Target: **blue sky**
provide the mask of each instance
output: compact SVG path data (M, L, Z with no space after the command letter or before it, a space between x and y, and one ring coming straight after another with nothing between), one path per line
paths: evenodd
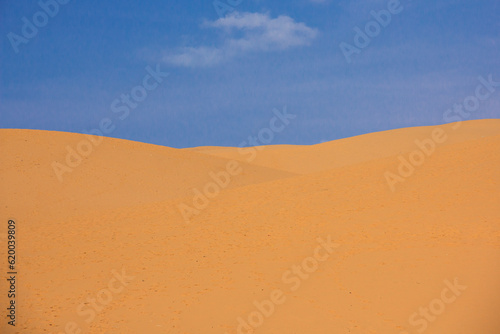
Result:
M23 37L23 16L32 24L35 18L43 21L43 15L35 15L43 9L37 1L0 1L0 34L2 38L0 53L0 128L20 128L83 132L98 127L101 119L110 118L115 128L108 136L181 148L204 145L237 146L249 136L268 126L274 108L298 115L284 131L276 135L272 144L311 144L371 132L410 126L442 124L444 111L472 94L478 83L478 77L491 75L500 82L500 2L496 0L417 1L400 0L400 12L391 15L391 21L347 62L339 46L343 42L354 46L355 27L362 29L375 18L369 12L386 10L394 0L373 1L293 0L288 1L224 0L219 2L235 4L233 11L218 14L212 1L66 1L59 4L57 13L40 24L36 36L12 43L12 35ZM122 121L111 107L112 102L143 83L148 67L169 73ZM500 88L471 115L469 119L500 118ZM56 0L41 0L48 4Z

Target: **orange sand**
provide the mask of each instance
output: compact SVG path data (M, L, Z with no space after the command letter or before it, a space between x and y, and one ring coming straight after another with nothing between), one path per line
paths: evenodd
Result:
M384 176L387 171L397 173L399 154L406 159L417 147L414 141L430 138L434 127L407 128L359 136L311 146L276 145L259 148L255 160L233 148L208 147L177 149L108 138L59 182L50 164L64 161L66 144L75 147L84 136L70 133L0 129L1 186L0 270L5 278L7 269L7 219L14 219L17 227L17 327L7 326L8 282L4 279L0 282L1 333L79 333L75 325L85 333L120 333L219 334L250 333L238 327L239 322L259 324L254 333L292 334L371 333L389 334L416 333L463 334L500 334L500 120L463 121L457 130L450 124L439 127L448 135L413 173L391 191ZM193 206L194 188L201 192L213 180L210 174L226 170L229 160L235 160L240 173L230 176L230 183L189 217L188 224L179 210L179 205ZM290 271L294 264L307 267L317 261L305 279ZM339 246L329 252L317 241L330 239ZM448 286L456 280L464 288L455 294ZM116 278L123 270L130 279L121 283ZM254 303L268 306L268 317ZM428 319L419 312L430 308ZM97 300L94 308L88 298Z

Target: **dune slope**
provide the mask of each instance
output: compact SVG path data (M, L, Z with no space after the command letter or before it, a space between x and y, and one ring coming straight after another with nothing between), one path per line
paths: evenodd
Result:
M399 154L407 159L415 147L414 139L426 140L434 128L412 128L366 135L309 147L265 147L252 163L241 159L241 173L233 177L229 185L196 209L192 201L192 188L202 189L213 180L208 173L221 171L230 160L239 160L236 149L186 150L179 150L106 138L98 150L60 184L49 166L75 135L49 132L2 130L2 182L9 187L2 189L2 217L16 219L19 231L19 325L14 330L1 323L2 333L60 333L76 327L87 333L250 333L255 326L255 333L499 333L500 285L500 212L499 208L500 124L496 119L462 123L463 132L447 129L448 137L392 192L384 176L387 171L397 172ZM179 208L182 203L196 210L187 224ZM328 156L342 152L343 164L333 164ZM34 143L48 143L49 150L39 150ZM389 148L396 138L401 135L397 149ZM6 247L1 246L0 257L6 258ZM6 281L1 281L0 291L7 291ZM96 199L89 199L99 188L101 193ZM71 195L78 201L62 202ZM0 301L5 306L6 296L2 293ZM0 234L2 246L6 235Z
M230 160L177 149L111 138L101 138L101 143L93 148L88 156L81 155L82 161L73 167L67 163L66 159L70 150L78 153L77 148L80 142L88 141L86 136L79 134L31 130L15 130L5 129L0 131L0 152L3 158L0 170L0 181L3 186L0 192L0 198L7 211L14 212L22 219L26 209L35 210L47 214L59 210L65 212L72 211L76 214L90 210L124 207L185 196L193 196L193 189L203 187L210 178L209 172L218 173L227 169L227 165ZM294 176L289 172L238 162L244 172L229 183L228 188L272 180L277 178ZM59 163L72 171L60 172L60 181L53 163ZM27 196L30 202L26 204Z
M208 155L243 161L251 161L253 164L275 168L299 174L306 174L354 164L378 158L391 156L402 153L410 152L417 148L415 141L421 141L430 137L436 126L424 126L420 127L406 128L368 134L309 146L285 145L261 146L256 149L257 154L253 155L249 149L242 149L227 147L201 147L186 149L192 151L196 151ZM439 127L449 135L447 140L441 145L447 145L498 134L500 126L500 120L494 119L476 120L466 122L446 124Z

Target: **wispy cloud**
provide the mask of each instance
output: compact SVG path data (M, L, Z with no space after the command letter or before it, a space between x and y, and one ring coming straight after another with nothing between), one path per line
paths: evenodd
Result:
M296 22L288 16L282 15L272 19L269 14L257 13L234 13L218 20L205 22L202 27L217 29L222 31L224 39L220 46L201 46L180 48L163 56L163 60L172 65L189 67L210 66L215 65L223 61L248 52L262 52L279 51L301 46L309 45L319 32L315 29L310 27L303 23Z

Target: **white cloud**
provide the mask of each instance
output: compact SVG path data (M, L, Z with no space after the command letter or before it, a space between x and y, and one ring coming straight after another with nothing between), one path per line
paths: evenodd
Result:
M318 30L309 27L303 23L296 22L290 17L283 15L276 18L271 18L269 14L255 13L234 13L215 21L207 22L203 26L211 28L222 30L224 38L222 45L218 47L210 47L204 46L179 48L176 53L169 53L164 56L164 61L173 65L190 67L215 65L225 60L247 52L262 52L284 50L295 47L307 45L317 36ZM238 33L238 37L233 36Z
M173 65L180 66L190 67L215 65L224 59L224 54L223 50L213 47L208 47L202 46L197 48L193 47L186 47L178 49L178 53L166 55L163 60Z

